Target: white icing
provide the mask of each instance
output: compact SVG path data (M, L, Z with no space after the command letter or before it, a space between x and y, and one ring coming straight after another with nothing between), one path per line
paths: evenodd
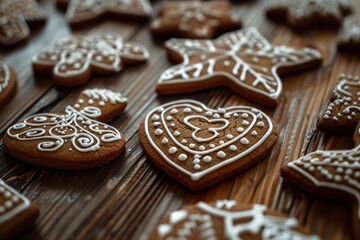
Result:
M39 114L26 118L22 123L11 126L7 131L7 135L20 141L41 141L37 146L38 151L56 151L62 147L67 139L71 140L72 146L80 152L96 151L101 147L102 143L107 143L117 141L121 139L121 135L117 129L105 124L88 118L80 112L69 106L66 106L66 115L48 114ZM35 117L37 119L52 119L52 121L37 123L39 122L34 121ZM66 129L70 131L62 131L58 129ZM99 127L105 128L100 130Z
M178 156L178 160L183 161L184 161L189 157L185 154L181 154Z
M158 135L162 135L163 131L164 130L159 129L156 129L154 133L156 134L154 135L160 136Z
M109 102L111 104L122 103L127 102L127 98L123 97L121 93L112 91L107 89L101 89L96 88L92 89L87 89L82 92L82 94L91 99L93 104L94 101L92 100L103 100L99 102L100 107L101 106L105 106L105 103Z
M218 153L217 151L217 156L220 158L225 158L226 157L226 153L223 151L219 151Z
M279 98L282 88L282 84L277 73L278 69L284 67L291 67L304 64L321 58L321 53L315 49L305 48L301 50L297 50L281 46L273 46L258 32L256 28L250 28L226 34L215 40L205 40L173 39L166 42L166 47L171 50L181 55L183 59L183 63L170 68L163 73L158 82L158 86L166 87L166 85L182 85L186 83L195 83L199 82L204 83L211 80L216 76L223 82L230 81L234 84L238 85L238 91L246 89L254 94L261 95L268 100L272 102ZM249 57L258 57L262 65L264 61L271 64L269 69L247 60ZM206 55L206 60L200 60L196 62L191 61L194 57L196 60L199 55ZM218 65L224 65L225 61L230 62L233 67L229 68L218 67ZM285 59L276 63L272 63L272 59ZM260 49L258 46L259 42L261 45Z
M0 62L0 95L8 86L9 82L11 78L11 75L10 70L6 64Z
M169 154L175 154L177 152L177 148L175 147L171 147L169 150Z
M236 151L237 149L238 148L234 145L232 145L228 148L232 151Z
M246 138L242 138L240 141L242 144L247 145L249 144L249 140Z

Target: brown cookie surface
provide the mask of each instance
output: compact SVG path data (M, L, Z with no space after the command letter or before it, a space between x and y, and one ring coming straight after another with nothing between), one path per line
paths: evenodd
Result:
M29 36L30 32L29 28L28 23L32 23L45 21L47 16L45 12L36 0L2 0L0 3L0 44L9 45L17 43L23 40Z
M283 214L267 209L266 205L257 204L251 205L241 204L234 200L220 200L210 203L202 202L192 205L180 210L172 212L164 218L161 222L152 232L149 239L153 240L158 239L207 239L211 240L220 239L239 239L243 240L282 239L320 240L320 238L314 235L309 235L304 229L299 226L298 221L294 218L286 218Z
M157 94L176 94L192 92L220 86L226 86L242 96L250 100L266 106L275 107L280 100L282 89L282 84L279 75L285 74L306 69L320 65L322 61L321 53L318 50L308 47L301 49L295 49L282 46L274 46L267 41L254 27L226 34L214 40L172 39L166 42L165 46L170 59L180 64L170 68L161 75L156 88Z
M4 63L0 62L0 104L4 104L9 97L14 93L16 86L16 75L15 71Z
M35 221L39 214L39 207L35 204L31 202L24 196L12 188L0 179L0 235L3 240L12 239L18 234L25 228L30 225Z
M321 198L328 198L344 202L352 206L352 220L354 235L354 239L359 239L360 235L360 158L360 145L351 150L325 151L318 150L298 159L286 164L281 170L281 174L284 178L306 191Z
M148 114L139 129L140 141L150 159L170 176L183 184L192 191L198 191L206 188L234 175L248 168L264 158L272 151L272 147L276 143L278 132L277 128L266 114L254 108L243 106L234 106L227 108L220 108L216 110L208 108L202 103L192 100L179 100L157 107Z
M320 118L318 127L322 131L329 133L346 133L353 132L358 123L360 119L360 97L360 80L358 76L342 74L339 81L334 90L332 95L331 100L327 108Z
M87 0L70 0L66 1L69 2L66 14L67 21L71 24L76 24L85 23L99 18L106 15L112 15L116 18L120 17L129 18L127 17L147 18L151 15L152 11L152 6L148 0ZM57 1L61 5L63 6L67 3L64 1Z
M103 119L108 120L113 118L115 112L119 112L119 104L111 102L111 97L117 94L112 92L108 93L102 91L102 94L106 96L107 100L102 100L106 98L100 96L96 99L100 91L96 89L86 91L78 98L81 99L84 93L88 101L93 99L94 103L99 102L100 108L91 105L86 107L85 103L80 106L77 111L76 107L67 106L65 110L65 114L44 113L31 116L9 128L4 136L3 141L4 147L8 154L16 158L35 165L52 168L75 170L92 168L104 165L118 158L123 152L125 148L125 140L123 135L115 128L111 126L93 119Z
M270 5L266 10L266 15L270 18L274 20L281 21L287 23L291 27L296 30L302 30L315 27L321 27L336 28L340 26L342 22L343 17L351 13L351 8L350 4L348 0L300 0L302 1L294 0L279 0L274 4Z
M343 26L343 30L341 35L338 40L338 49L341 51L345 51L349 53L359 53L360 51L360 15L352 15L354 16L349 16L345 18Z
M213 1L209 2L193 1L188 2L168 2L163 5L160 11L159 17L152 22L151 27L151 31L155 38L159 38L180 37L200 39L201 38L205 39L212 38L221 33L233 30L239 29L242 25L240 20L233 14L231 14L231 4L226 1Z
M76 36L64 38L58 41L52 49L43 52L33 57L33 69L36 74L44 74L52 73L53 79L55 84L62 86L72 87L84 84L89 80L93 73L110 74L120 72L124 66L144 62L149 58L149 54L146 48L139 44L128 42L124 42L121 37L115 34L100 34L84 37L80 36Z

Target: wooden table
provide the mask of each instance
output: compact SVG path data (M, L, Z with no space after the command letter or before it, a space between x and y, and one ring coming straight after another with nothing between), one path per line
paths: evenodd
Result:
M161 44L153 42L148 30L149 23L124 22L113 20L105 20L81 29L73 30L78 34L88 34L98 32L113 32L121 34L126 40L132 40L144 45L149 49L151 56L150 61L146 64L125 69L122 73L110 76L96 76L86 85L78 88L68 89L55 87L49 78L34 78L31 66L31 57L46 46L50 47L59 38L70 34L70 30L64 19L64 14L56 8L52 1L42 1L43 6L49 11L49 18L43 28L33 31L30 41L14 48L1 47L0 52L2 60L14 67L18 75L18 85L16 95L4 106L0 109L0 129L2 136L9 125L32 114L40 112L62 112L65 106L73 102L82 89L94 87L108 88L122 92L130 100L126 112L110 123L126 135L126 152L118 159L104 167L86 171L63 171L42 168L26 164L6 154L0 141L0 177L10 185L41 206L41 214L35 225L30 228L20 236L24 239L67 239L71 238L102 239L144 239L166 213L201 200L206 201L229 198L233 198L246 203L262 203L289 216L298 218L301 224L325 239L351 239L349 228L350 224L350 208L343 204L318 199L311 196L280 178L280 167L285 163L316 149L343 149L352 147L352 135L329 136L317 130L316 125L321 113L325 108L340 73L349 73L360 76L360 56L338 54L335 47L336 31L328 30L315 30L299 34L291 31L285 26L268 21L264 16L263 9L269 1L260 0L241 3L234 2L234 11L242 17L245 26L256 26L267 39L275 44L291 44L303 37L322 47L325 59L322 67L283 78L284 88L284 98L276 109L268 109L245 100L228 89L221 88L190 94L176 96L158 97L153 89L162 71L173 65L168 60ZM174 100L187 98L199 100L214 108L239 104L254 106L268 113L280 125L280 137L271 155L250 169L205 191L194 194L156 168L144 153L138 139L137 131L140 123L151 109L160 104ZM360 1L352 0L356 10L360 11ZM153 3L156 12L161 1L157 1Z

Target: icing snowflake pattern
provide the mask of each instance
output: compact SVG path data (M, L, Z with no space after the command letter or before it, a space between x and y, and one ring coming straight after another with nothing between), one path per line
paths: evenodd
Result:
M309 154L301 158L287 164L289 168L294 170L312 182L317 187L324 187L350 194L356 199L358 206L360 206L360 145L355 148L350 150L334 151L323 151L319 150ZM358 208L357 215L358 220L360 221L360 208Z
M101 34L85 37L68 37L58 41L54 48L39 54L33 57L33 64L36 65L53 68L53 75L60 79L65 79L80 76L90 70L104 72L120 72L127 60L128 61L133 62L142 62L147 60L149 56L147 49L138 44L128 42L124 42L120 36L113 34Z
M120 15L126 15L142 17L148 17L152 12L152 8L150 2L147 0L71 0L69 4L67 12L66 17L70 23L75 23L84 21L95 18L103 14L110 13Z
M159 94L162 90L166 92L170 86L188 86L183 91L188 91L192 84L210 82L215 78L220 79L217 85L225 85L228 81L236 85L237 88L232 88L240 94L253 100L252 96L256 95L260 99L265 100L273 106L276 105L282 91L282 84L277 72L279 68L299 66L308 63L316 61L321 61L321 55L319 51L311 48L305 48L301 50L297 50L282 46L273 46L254 28L247 29L227 34L215 40L203 40L173 39L166 42L166 47L182 56L184 62L165 71L160 77L157 88ZM261 105L265 102L258 100ZM208 87L204 84L204 88Z
M44 10L42 10L40 6L36 0L2 0L0 3L0 43L5 45L9 45L17 43L23 40L29 36L30 32L27 22L31 22L44 21L47 16Z
M260 235L261 239L266 240L274 239L293 240L297 239L310 240L319 240L318 236L308 236L299 232L295 229L298 225L297 219L291 218L286 218L268 215L265 213L266 209L265 205L254 204L249 210L236 210L237 202L233 200L219 200L214 204L210 204L203 202L196 203L195 212L190 212L187 210L181 210L170 213L169 222L158 226L157 231L157 235L162 239L193 239L195 231L199 233L198 239L209 239L213 240L220 239L242 240L242 234ZM220 225L223 229L217 233L213 220L221 219L222 225ZM175 226L180 229L173 232ZM220 235L223 231L224 236ZM245 222L239 223L245 220Z
M22 122L14 125L7 130L7 135L22 141L39 141L37 148L40 151L55 151L61 148L66 141L71 141L71 147L68 151L76 150L80 152L89 152L98 150L101 147L102 143L108 143L117 141L121 139L121 136L118 130L113 127L91 119L67 105L66 111L66 115L48 114L40 114L34 115L26 119Z
M10 71L8 67L4 64L0 62L0 93L4 91L7 87L9 83L11 77L10 75Z
M211 109L199 102L191 100L180 100L157 107L148 114L145 120L145 130L146 136L151 145L162 157L166 162L186 175L193 181L198 181L206 175L241 159L262 145L269 137L272 133L274 128L271 119L265 114L254 108L242 106L237 106L226 108L221 108L217 110Z

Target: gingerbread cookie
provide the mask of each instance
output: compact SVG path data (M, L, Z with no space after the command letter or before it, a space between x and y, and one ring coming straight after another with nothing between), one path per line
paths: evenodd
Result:
M0 233L1 239L11 239L18 234L24 229L35 221L39 214L39 207L35 204L31 202L24 196L12 188L0 179Z
M327 151L318 150L298 159L286 164L281 170L281 174L284 178L308 192L322 198L329 198L345 202L352 205L352 220L355 239L360 239L360 173L360 145L351 150ZM357 131L355 134L359 134Z
M29 28L28 23L33 23L42 22L46 20L47 16L44 10L40 7L39 3L35 0L0 0L0 44L9 45L17 43L25 39L29 36L30 32Z
M264 158L270 153L277 139L278 129L266 114L252 107L240 106L234 106L227 108L211 109L199 102L192 100L180 100L165 104L154 109L148 114L139 129L139 137L146 153L155 164L169 175L193 191L198 191L206 188L234 175L248 168Z
M124 42L120 36L113 34L101 34L85 37L78 36L74 37L69 37L59 40L53 48L47 51L41 53L33 57L33 68L35 73L39 74L46 73L44 74L52 73L53 78L55 85L71 87L85 84L89 79L93 73L107 74L120 72L124 66L144 62L149 58L149 54L146 48L139 44L128 42Z
M14 93L16 86L16 75L15 71L4 63L0 62L0 104L4 104L5 101Z
M188 2L166 2L160 11L160 16L151 23L151 33L157 38L180 37L199 39L206 39L215 37L218 34L241 28L241 21L236 16L231 14L231 6L229 2L225 1L213 1L209 2L193 1Z
M351 13L351 7L348 0L278 0L276 3L268 7L266 11L266 15L271 19L278 21L286 22L289 26L296 30L301 30L316 27L321 27L336 28L340 26L344 16L345 16Z
M358 53L360 52L360 15L353 15L355 16L350 16L344 19L343 31L341 36L338 40L338 49L341 51L345 51L351 53L353 52Z
M358 123L360 119L360 81L359 77L350 75L342 74L339 82L336 86L332 95L330 103L325 111L320 118L318 127L322 131L329 133L344 133L353 132Z
M69 4L67 8L66 17L70 24L79 24L94 20L106 15L107 16L112 15L117 18L121 17L126 18L132 17L139 18L148 18L152 13L152 6L148 0L68 0ZM59 6L63 6L67 3L63 0L58 1Z
M162 220L161 222L152 232L149 239L207 239L211 240L220 239L237 239L246 240L261 239L265 240L272 239L295 240L295 239L308 240L320 240L318 236L307 234L305 230L299 227L298 221L294 218L286 218L283 214L267 209L267 207L259 204L249 205L240 204L234 200L219 200L212 203L201 202L171 213Z
M170 58L176 62L182 62L182 63L168 69L161 75L156 88L157 94L175 94L192 92L219 86L226 86L248 99L263 105L274 107L278 104L282 89L282 84L278 74L284 74L320 65L322 60L321 53L314 49L309 47L298 50L282 46L273 46L258 32L256 28L249 28L244 30L226 34L215 40L205 40L173 39L166 42L166 49Z
M104 165L117 158L121 155L125 147L125 140L121 133L115 128L93 119L103 119L108 120L113 118L113 114L124 104L123 99L116 93L110 91L94 89L83 91L74 107L67 106L65 110L65 114L55 114L49 113L37 114L27 118L23 121L14 125L9 128L4 136L3 141L4 147L7 153L15 157L28 163L46 167L72 170L93 168Z

